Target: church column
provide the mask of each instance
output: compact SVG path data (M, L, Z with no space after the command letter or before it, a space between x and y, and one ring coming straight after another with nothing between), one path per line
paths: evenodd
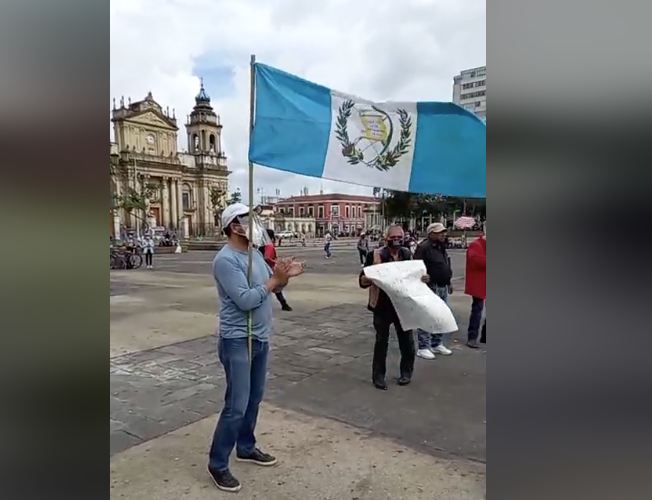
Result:
M184 217L183 196L182 197L183 185L183 179L181 179L176 182L177 194L178 216L180 220Z
M171 211L171 222L174 229L178 229L179 225L178 208L178 202L177 195L178 191L177 186L177 180L172 178L171 183L171 201L170 205Z
M161 204L163 213L163 225L167 229L170 224L170 214L169 193L168 184L169 178L165 177L163 178L162 193L162 200Z
M210 192L208 182L204 180L203 189L203 204L202 209L203 213L204 221L207 225L212 225L214 219L212 216L210 204Z

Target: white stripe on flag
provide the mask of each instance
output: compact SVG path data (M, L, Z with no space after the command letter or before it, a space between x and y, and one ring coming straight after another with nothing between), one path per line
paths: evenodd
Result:
M410 181L417 123L417 114L416 103L375 103L353 96L335 91L331 91L331 102L332 122L327 153L323 173L323 178L343 180L354 184L379 186L407 192ZM397 154L402 131L405 145L403 154ZM409 143L404 140L407 136Z

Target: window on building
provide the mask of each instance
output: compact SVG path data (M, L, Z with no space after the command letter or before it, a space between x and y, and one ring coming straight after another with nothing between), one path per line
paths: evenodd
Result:
M345 218L350 218L350 206L346 206L345 209Z
M288 207L288 213L290 218L294 217L294 207L290 207L289 209Z
M284 214L285 214L285 210L284 208L280 208L279 211L279 213Z
M309 206L308 209L308 216L312 218L314 217L314 208L313 206Z
M462 85L462 88L465 89L473 88L473 83L466 83Z
M319 206L318 209L318 217L319 219L323 219L324 217L324 206Z
M182 202L183 210L191 210L192 208L192 191L190 185L186 184L183 184L182 189Z
M357 218L362 218L362 208L361 206L357 206Z
M331 205L331 215L334 217L339 217L340 215L340 209L339 205Z
M299 215L300 217L304 217L305 213L305 209L304 207L300 207L299 210Z

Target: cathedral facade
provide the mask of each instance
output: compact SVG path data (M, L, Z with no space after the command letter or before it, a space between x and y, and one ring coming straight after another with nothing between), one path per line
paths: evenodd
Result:
M177 136L179 129L175 113L161 107L154 99L151 92L141 101L125 104L123 97L117 105L114 99L112 114L115 141L110 144L112 172L111 177L111 234L118 237L128 231L138 235L154 228L173 231L184 237L194 234L210 234L215 231L215 213L225 206L228 189L228 176L227 159L221 144L222 126L202 83L200 90L195 99L195 106L185 122L188 150L180 153L177 148ZM115 199L123 200L130 194L147 193L145 208L134 208L124 201L116 206Z

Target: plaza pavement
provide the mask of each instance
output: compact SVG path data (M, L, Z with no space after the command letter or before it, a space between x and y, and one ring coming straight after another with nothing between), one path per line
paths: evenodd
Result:
M365 309L366 293L357 286L358 265L355 248L340 248L329 261L312 249L280 249L307 261L307 273L293 281L285 291L294 312L284 313L277 305L267 393L259 421L259 444L279 457L280 465L269 470L233 463L233 472L244 484L239 497L271 500L316 499L394 499L485 499L486 422L485 407L486 352L465 349L462 344L451 344L455 355L433 361L418 360L412 385L403 388L394 384L398 369L398 349L394 338L391 343L388 373L389 391L374 390L370 382L370 363L374 337L370 315ZM210 271L212 252L193 252L181 255L155 256L155 270L110 272L111 315L110 418L111 498L172 500L181 499L227 498L229 494L217 491L205 472L206 453L223 397L224 375L215 353L217 297ZM461 330L465 332L470 300L461 293L462 282L456 281L460 288L451 300ZM463 274L463 253L452 253L456 276Z

